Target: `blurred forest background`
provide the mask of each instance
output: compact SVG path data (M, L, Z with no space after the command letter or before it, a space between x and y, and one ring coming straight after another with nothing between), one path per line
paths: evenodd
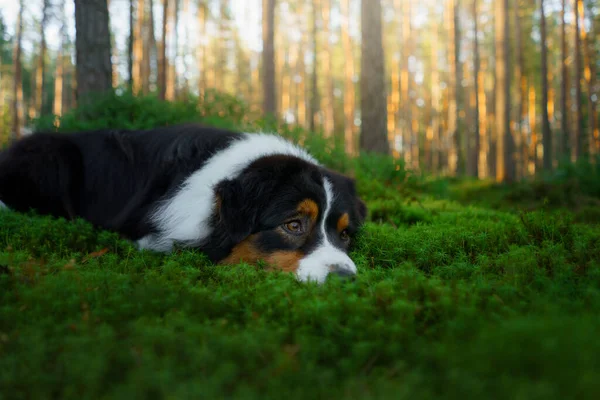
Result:
M0 0L0 142L9 142L29 132L38 117L59 116L104 92L150 94L162 100L210 102L218 92L234 96L244 103L249 117L273 116L285 124L343 140L347 154L368 151L394 155L412 169L438 175L492 178L501 182L512 182L553 170L562 162L595 161L600 153L598 105L600 87L600 4L593 0L179 0Z

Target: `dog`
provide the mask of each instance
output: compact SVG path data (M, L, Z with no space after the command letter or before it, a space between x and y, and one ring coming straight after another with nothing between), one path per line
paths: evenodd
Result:
M237 132L192 124L145 130L103 130L72 133L35 133L16 142L0 154L0 201L16 212L34 210L39 214L70 219L81 218L99 228L113 231L134 242L138 248L168 253L175 248L196 248L216 264L226 265L242 262L255 264L261 261L273 268L292 273L301 281L324 282L329 276L352 277L357 273L356 265L349 257L349 250L367 214L367 206L357 195L353 179L324 167L302 148L275 134Z

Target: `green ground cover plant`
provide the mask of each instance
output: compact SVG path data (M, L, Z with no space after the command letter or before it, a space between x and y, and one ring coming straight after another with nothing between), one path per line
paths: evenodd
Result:
M289 127L277 126L279 132L303 143L325 164L356 176L359 191L371 213L352 253L360 274L352 283L333 279L321 286L299 283L289 274L265 271L263 266L218 267L193 250L166 255L138 250L111 232L98 231L85 222L0 211L0 398L12 399L257 398L296 399L329 398L367 399L464 398L589 399L600 397L600 230L593 205L599 196L588 188L573 188L572 199L586 199L586 205L525 196L526 183L506 188L486 183L432 179L408 172L402 164L380 156L364 155L355 160L345 157L340 145ZM155 99L120 96L116 111L105 105L74 111L62 118L61 131L104 126L149 127L146 117L161 112L151 124L196 120L218 126L269 129L273 122L247 120L242 104L239 113L227 109L230 99L210 103L210 109L197 100L166 106ZM566 178L533 184L547 186L547 193L560 189ZM39 121L40 126L52 127L52 119ZM578 182L574 171L567 180Z

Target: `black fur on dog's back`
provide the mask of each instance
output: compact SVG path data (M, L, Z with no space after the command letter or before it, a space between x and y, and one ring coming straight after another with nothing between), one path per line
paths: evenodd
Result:
M152 227L146 217L150 208L159 200L177 188L189 174L201 167L211 155L226 147L240 135L214 128L191 125L181 125L144 131L104 130L71 134L45 133L36 133L19 141L0 154L0 199L12 209L24 212L34 208L40 213L70 218L81 217L103 228L119 231L134 241L151 232Z

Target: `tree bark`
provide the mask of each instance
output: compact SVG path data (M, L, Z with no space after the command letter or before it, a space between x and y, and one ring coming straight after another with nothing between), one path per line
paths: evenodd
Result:
M22 48L23 26L24 0L19 0L19 8L16 27L16 40L13 53L13 90L12 113L12 131L9 139L12 141L19 139L21 135L21 125L23 117L22 90Z
M274 37L275 0L263 0L263 24L262 22L263 33L263 110L266 115L276 116L276 105L275 60Z
M320 103L320 96L318 88L318 16L319 0L313 0L312 5L312 31L311 33L312 37L313 67L311 79L311 88L310 111L310 130L315 133L317 126L317 115L319 111Z
M86 102L90 95L103 93L112 89L112 71L108 5L106 0L75 0L76 49L77 103Z
M143 67L144 51L143 28L145 12L145 0L137 0L137 18L134 33L134 41L133 52L134 56L133 75L133 92L137 95L142 91L143 85Z
M546 18L544 6L544 0L540 0L540 11L541 51L541 67L542 89L542 132L543 154L543 169L547 172L552 169L552 140L548 112L548 76L546 30Z
M45 75L45 61L47 49L47 45L45 32L49 16L48 10L49 6L49 0L43 0L42 17L40 28L40 52L38 62L36 81L36 112L38 116L42 115L45 103L44 99L45 95L44 91Z
M134 62L134 58L133 51L134 53L135 30L135 11L134 0L129 0L129 26L128 49L127 57L128 62L127 66L128 70L128 85L130 90L133 90L133 86L134 78L133 74Z
M471 152L470 170L471 176L477 178L479 175L479 162L480 140L480 125L479 102L480 56L479 51L478 28L478 0L473 0L473 19L474 23L473 28L474 64L474 75L473 77L475 102L474 103L474 134Z
M568 90L569 86L569 77L567 65L567 47L566 24L565 18L566 12L566 0L562 0L561 9L561 101L560 107L561 111L561 156L567 159L570 159L570 133L568 117L568 106L567 108L569 94Z
M412 127L412 112L411 108L412 102L410 97L411 89L411 81L409 71L409 61L411 50L411 13L412 15L411 5L408 1L404 1L402 6L397 10L402 13L402 40L400 76L400 84L402 111L400 120L400 124L402 135L402 147L403 157L407 165L414 166L415 160L412 159L413 132Z
M583 5L581 0L574 0L574 10L575 24L574 37L575 59L574 66L575 70L574 74L575 84L575 101L574 105L575 109L575 118L576 120L574 124L575 148L575 158L578 159L583 155L584 141L584 136L582 132L583 115L581 102L582 92L581 84L582 76L581 46L580 27L580 9Z
M360 146L362 150L384 154L389 154L389 144L387 136L387 121L385 75L384 51L382 41L382 17L381 0L361 0L361 34L362 38L361 49L361 117L362 121L361 126Z
M324 45L322 51L322 58L325 69L325 75L326 87L324 99L324 132L326 136L332 136L335 130L335 115L334 92L332 53L332 50L330 42L330 26L331 0L321 0L321 6L323 26Z
M161 38L160 53L158 57L158 76L157 80L159 97L162 100L166 100L167 82L168 60L167 55L167 36L168 32L167 28L168 24L169 6L170 0L162 0L163 9L162 10L163 13L161 27Z
M594 34L594 20L592 10L590 10L590 26L589 33L586 33L584 28L582 32L584 51L584 78L587 84L587 97L586 97L588 108L587 112L588 120L588 128L587 132L588 148L590 155L595 155L597 151L596 144L597 125L596 118L596 100L594 96L598 94L595 93L596 80L595 53L593 43L590 41ZM582 10L582 19L585 11L585 7Z
M206 8L208 7L205 0L200 0L198 3L198 21L200 41L198 45L197 54L197 58L199 73L199 93L202 95L206 89L206 50L205 46L206 34L206 22L208 9ZM168 0L162 0L166 2Z
M527 95L527 86L525 72L525 62L523 48L522 25L520 12L522 9L522 3L518 0L516 0L514 11L513 9L516 40L517 61L515 78L518 86L517 93L517 106L516 127L515 154L516 176L523 177L527 175L528 150L524 134L523 123L525 108L525 99Z
M431 56L432 60L431 65L431 89L432 93L431 98L431 126L432 132L431 155L431 168L432 172L436 173L439 171L441 164L441 153L440 130L441 126L440 119L440 111L441 95L440 78L438 54L439 44L439 25L434 21L432 28L432 33ZM433 11L431 15L435 15Z
M496 153L496 181L511 183L515 180L513 157L513 140L510 129L510 77L509 42L507 34L509 29L508 18L508 0L496 0L495 22L496 58L496 84L497 88L495 101L496 115L496 134L497 138Z
M347 154L352 155L356 153L355 145L354 126L355 91L353 79L354 73L354 65L352 43L351 38L349 33L351 16L350 11L350 0L341 0L342 14L342 40L344 55L344 129L345 150Z
M460 111L463 106L462 81L462 70L460 60L460 44L461 38L459 12L460 6L460 0L455 0L454 6L452 11L453 19L453 37L454 43L453 47L454 53L454 84L455 105L454 109L455 115L455 126L452 134L455 142L456 152L456 160L455 173L458 175L465 175L465 166L466 168L464 134L461 121L461 115Z
M63 107L64 77L65 61L64 59L65 47L67 39L67 33L66 18L64 8L64 0L62 0L60 4L59 13L59 20L61 21L60 34L60 45L57 57L54 84L54 92L53 113L56 117L60 117L62 115Z

